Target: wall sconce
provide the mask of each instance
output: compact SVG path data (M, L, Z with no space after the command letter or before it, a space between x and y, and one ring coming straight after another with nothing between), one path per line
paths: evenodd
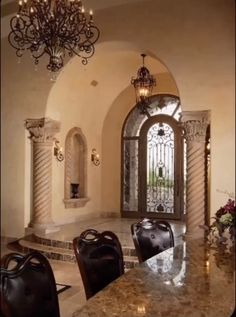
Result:
M59 141L57 140L55 140L54 151L54 156L56 156L56 159L60 162L64 160L64 156L62 152L62 149L59 145Z
M91 160L93 164L97 166L101 164L100 163L99 155L96 150L95 147L93 150L92 148Z

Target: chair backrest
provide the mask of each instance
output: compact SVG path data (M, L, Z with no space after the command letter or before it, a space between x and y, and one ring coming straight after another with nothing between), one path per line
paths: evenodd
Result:
M134 244L139 261L140 262L146 261L149 258L169 248L174 246L174 238L172 230L170 224L166 221L161 221L149 219L146 218L141 221L137 223L131 224L131 230Z
M73 246L82 279L84 286L86 297L88 299L124 273L124 266L122 249L118 237L113 232L107 231L100 233L93 229L89 229L82 232L80 236L73 239Z
M5 255L1 260L1 267L0 271L1 275L0 284L1 316L6 317L60 317L59 306L54 275L49 262L41 253L36 251L30 253L25 256L17 253L10 253Z

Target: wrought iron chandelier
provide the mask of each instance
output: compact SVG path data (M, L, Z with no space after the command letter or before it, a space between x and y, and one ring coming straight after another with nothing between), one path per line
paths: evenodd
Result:
M93 14L90 10L89 17L87 17L83 6L81 0L19 0L18 14L12 18L10 22L10 26L11 30L8 37L9 42L16 51L16 56L21 57L25 51L29 50L36 66L39 62L39 58L46 54L50 57L47 69L52 72L57 72L64 66L64 59L67 53L69 57L76 55L82 58L82 62L85 66L89 59L95 52L94 44L98 39L100 34L99 29L93 24Z
M137 76L136 78L132 77L131 82L135 89L137 107L139 108L141 113L145 114L147 110L148 106L150 102L150 97L152 94L153 87L156 86L156 79L151 75L149 71L144 65L144 60L146 56L145 54L141 54L141 55L143 59L143 66L140 67L137 72Z

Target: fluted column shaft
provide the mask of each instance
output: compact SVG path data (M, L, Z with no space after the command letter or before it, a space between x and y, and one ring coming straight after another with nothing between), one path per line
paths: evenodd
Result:
M205 153L206 131L209 123L208 116L208 111L186 111L181 114L181 119L184 128L187 145L187 177L186 200L186 229L187 234L193 234L202 232L198 225L203 225L205 221L206 200L205 193L206 188L205 173L206 173L205 166Z
M38 228L50 228L53 224L51 213L52 193L52 148L54 139L54 135L59 132L60 124L59 122L52 120L48 118L43 118L39 119L26 119L26 127L30 133L30 138L33 143L33 207L32 218L30 224L31 227Z

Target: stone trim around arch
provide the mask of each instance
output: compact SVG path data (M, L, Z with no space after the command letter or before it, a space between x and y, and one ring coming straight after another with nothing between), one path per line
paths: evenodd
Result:
M87 144L86 139L80 128L74 126L67 134L65 142L65 159L64 194L64 200L65 208L77 208L82 207L90 200L87 196ZM77 185L78 192L74 192L72 188Z

